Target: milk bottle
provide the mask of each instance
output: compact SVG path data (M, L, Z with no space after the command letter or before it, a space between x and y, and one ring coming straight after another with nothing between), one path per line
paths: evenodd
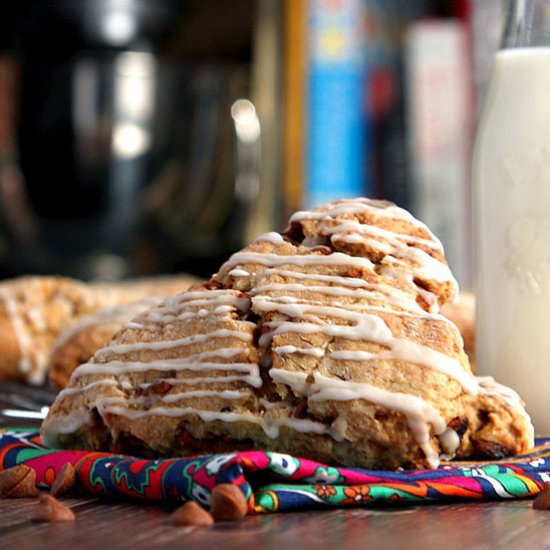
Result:
M514 388L524 399L538 434L550 436L550 0L518 1L509 3L507 21L502 47L496 55L491 80L477 134L474 156L474 230L476 254L477 340L478 373L492 375L499 381Z

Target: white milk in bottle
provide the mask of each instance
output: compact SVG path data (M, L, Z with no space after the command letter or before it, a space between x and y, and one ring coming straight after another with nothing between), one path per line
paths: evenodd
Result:
M538 434L550 435L550 42L547 47L512 47L498 51L476 141L474 159L474 205L476 264L477 324L477 359L479 373L492 375L499 381L514 388L525 401Z

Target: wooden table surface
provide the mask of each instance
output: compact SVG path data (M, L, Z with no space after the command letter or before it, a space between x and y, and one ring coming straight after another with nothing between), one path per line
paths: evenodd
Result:
M178 547L189 549L219 548L225 550L245 550L258 548L264 550L291 550L295 548L322 548L451 550L538 549L550 548L550 511L533 510L531 500L518 500L506 502L416 506L398 509L355 509L290 513L250 516L238 523L219 523L210 528L176 528L169 523L170 510L158 506L103 502L93 499L63 499L76 514L76 522L61 524L42 524L29 521L37 501L28 499L0 500L0 548L19 550L31 549L82 550L100 548L100 544L108 544L109 549L173 548Z

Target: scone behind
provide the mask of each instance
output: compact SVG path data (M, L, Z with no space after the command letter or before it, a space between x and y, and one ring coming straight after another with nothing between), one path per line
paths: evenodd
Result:
M444 304L440 312L456 324L463 338L464 344L464 349L468 356L473 372L476 372L475 343L475 297L473 293L465 291L461 291L456 301Z
M116 283L103 283L91 284L64 277L48 276L27 276L0 282L0 376L0 380L9 380L39 385L46 381L49 355L53 343L58 336L83 317L108 307L126 303L154 294L165 296L186 289L194 280L191 276L163 277Z

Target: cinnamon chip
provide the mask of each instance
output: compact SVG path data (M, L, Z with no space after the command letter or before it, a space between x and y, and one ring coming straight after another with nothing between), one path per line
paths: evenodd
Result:
M172 524L176 526L187 526L206 527L211 526L214 522L213 516L194 501L189 501L177 509L173 512L170 519Z
M50 495L46 494L41 494L40 496L39 503L32 518L32 521L41 522L63 522L74 521L75 516L71 509L66 506Z
M541 510L550 510L550 482L545 482L542 490L537 496L533 502L533 508Z
M36 486L36 473L32 468L31 471L25 475L25 476L6 496L9 498L34 498L38 496L39 492Z
M75 477L75 471L73 465L69 463L66 463L61 470L55 479L50 489L50 493L53 497L57 497L61 496L66 495L71 492L75 485L76 478Z
M15 498L23 498L36 497L38 494L38 490L36 487L36 473L33 469L25 465L19 465L0 472L0 497Z
M212 502L210 512L216 522L223 521L238 521L244 518L247 513L247 504L246 499L242 491L236 485L230 484L219 484L212 490Z
M0 497L4 497L26 476L30 469L28 466L20 465L0 471Z

